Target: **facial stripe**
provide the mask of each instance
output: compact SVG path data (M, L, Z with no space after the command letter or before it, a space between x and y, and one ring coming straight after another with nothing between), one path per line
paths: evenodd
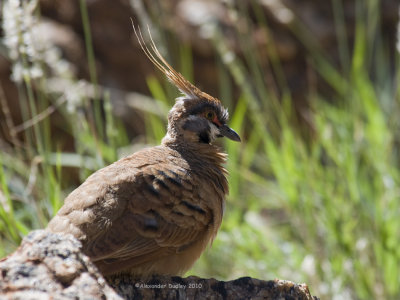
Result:
M205 143L208 144L211 142L210 137L210 132L206 130L204 131L203 131L198 134L199 138L199 142Z
M209 134L209 138L212 142L213 141L219 136L219 130L216 125L212 124L211 123Z
M195 115L200 114L204 112L208 109L214 110L217 115L217 120L218 120L220 124L221 122L225 124L228 118L228 114L227 110L223 107L215 104L213 103L205 102L207 103L201 103L194 106L188 109L188 111L187 111L189 115Z

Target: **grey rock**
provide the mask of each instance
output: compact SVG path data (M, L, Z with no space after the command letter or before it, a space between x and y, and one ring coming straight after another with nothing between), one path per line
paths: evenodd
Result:
M70 235L56 234L49 233L42 230L32 232L24 238L19 248L13 253L0 261L0 299L118 299L122 299L107 284L105 280L90 261L88 257L81 252L81 246L80 242Z
M226 282L213 279L205 279L192 276L187 278L162 276L154 276L145 280L136 278L129 275L119 275L105 279L88 257L81 252L81 243L71 235L57 234L37 229L24 238L20 246L14 253L0 260L0 300L11 299L31 300L36 299L158 299L291 299L317 300L310 293L306 285L282 280L265 281L248 277Z

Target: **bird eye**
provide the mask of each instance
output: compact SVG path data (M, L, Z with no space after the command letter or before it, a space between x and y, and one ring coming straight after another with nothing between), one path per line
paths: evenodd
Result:
M206 114L206 118L210 120L213 120L215 116L214 112L210 111L209 110Z

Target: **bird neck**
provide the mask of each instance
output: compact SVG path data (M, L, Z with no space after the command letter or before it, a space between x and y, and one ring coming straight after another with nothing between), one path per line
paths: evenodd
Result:
M224 167L228 155L222 151L218 146L211 144L207 144L196 142L190 142L177 139L168 138L168 134L162 141L162 146L167 147L179 153L180 156L196 169L196 173L213 185L217 186L216 191L221 192L221 196L228 194L227 170Z
M221 148L215 145L211 144L201 143L197 141L193 141L183 140L179 138L173 138L167 134L163 139L161 144L174 150L180 153L184 157L191 160L195 160L207 165L209 164L214 166L220 169L221 173L225 175L226 171L223 165L226 164L227 154L223 152Z
M196 156L200 158L208 158L214 163L220 165L225 164L227 155L223 152L221 148L213 144L203 143L196 141L198 140L193 140L182 139L179 137L171 137L168 133L162 140L161 145L168 147L182 153L194 154Z

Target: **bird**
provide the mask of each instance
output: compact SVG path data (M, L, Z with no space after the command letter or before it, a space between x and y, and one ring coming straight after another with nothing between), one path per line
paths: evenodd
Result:
M220 100L202 91L187 80L168 63L158 50L150 34L150 40L146 43L140 30L133 28L141 48L148 58L182 94L175 102L168 114L167 132L160 145L143 149L127 156L95 172L65 198L64 204L48 224L47 228L49 232L71 234L81 242L83 251L105 277L125 273L140 277L159 275L181 276L189 270L214 239L221 225L225 207L225 198L228 193L227 171L224 166L227 160L227 154L214 142L219 138L225 137L231 140L241 142L240 136L227 125L229 113Z

